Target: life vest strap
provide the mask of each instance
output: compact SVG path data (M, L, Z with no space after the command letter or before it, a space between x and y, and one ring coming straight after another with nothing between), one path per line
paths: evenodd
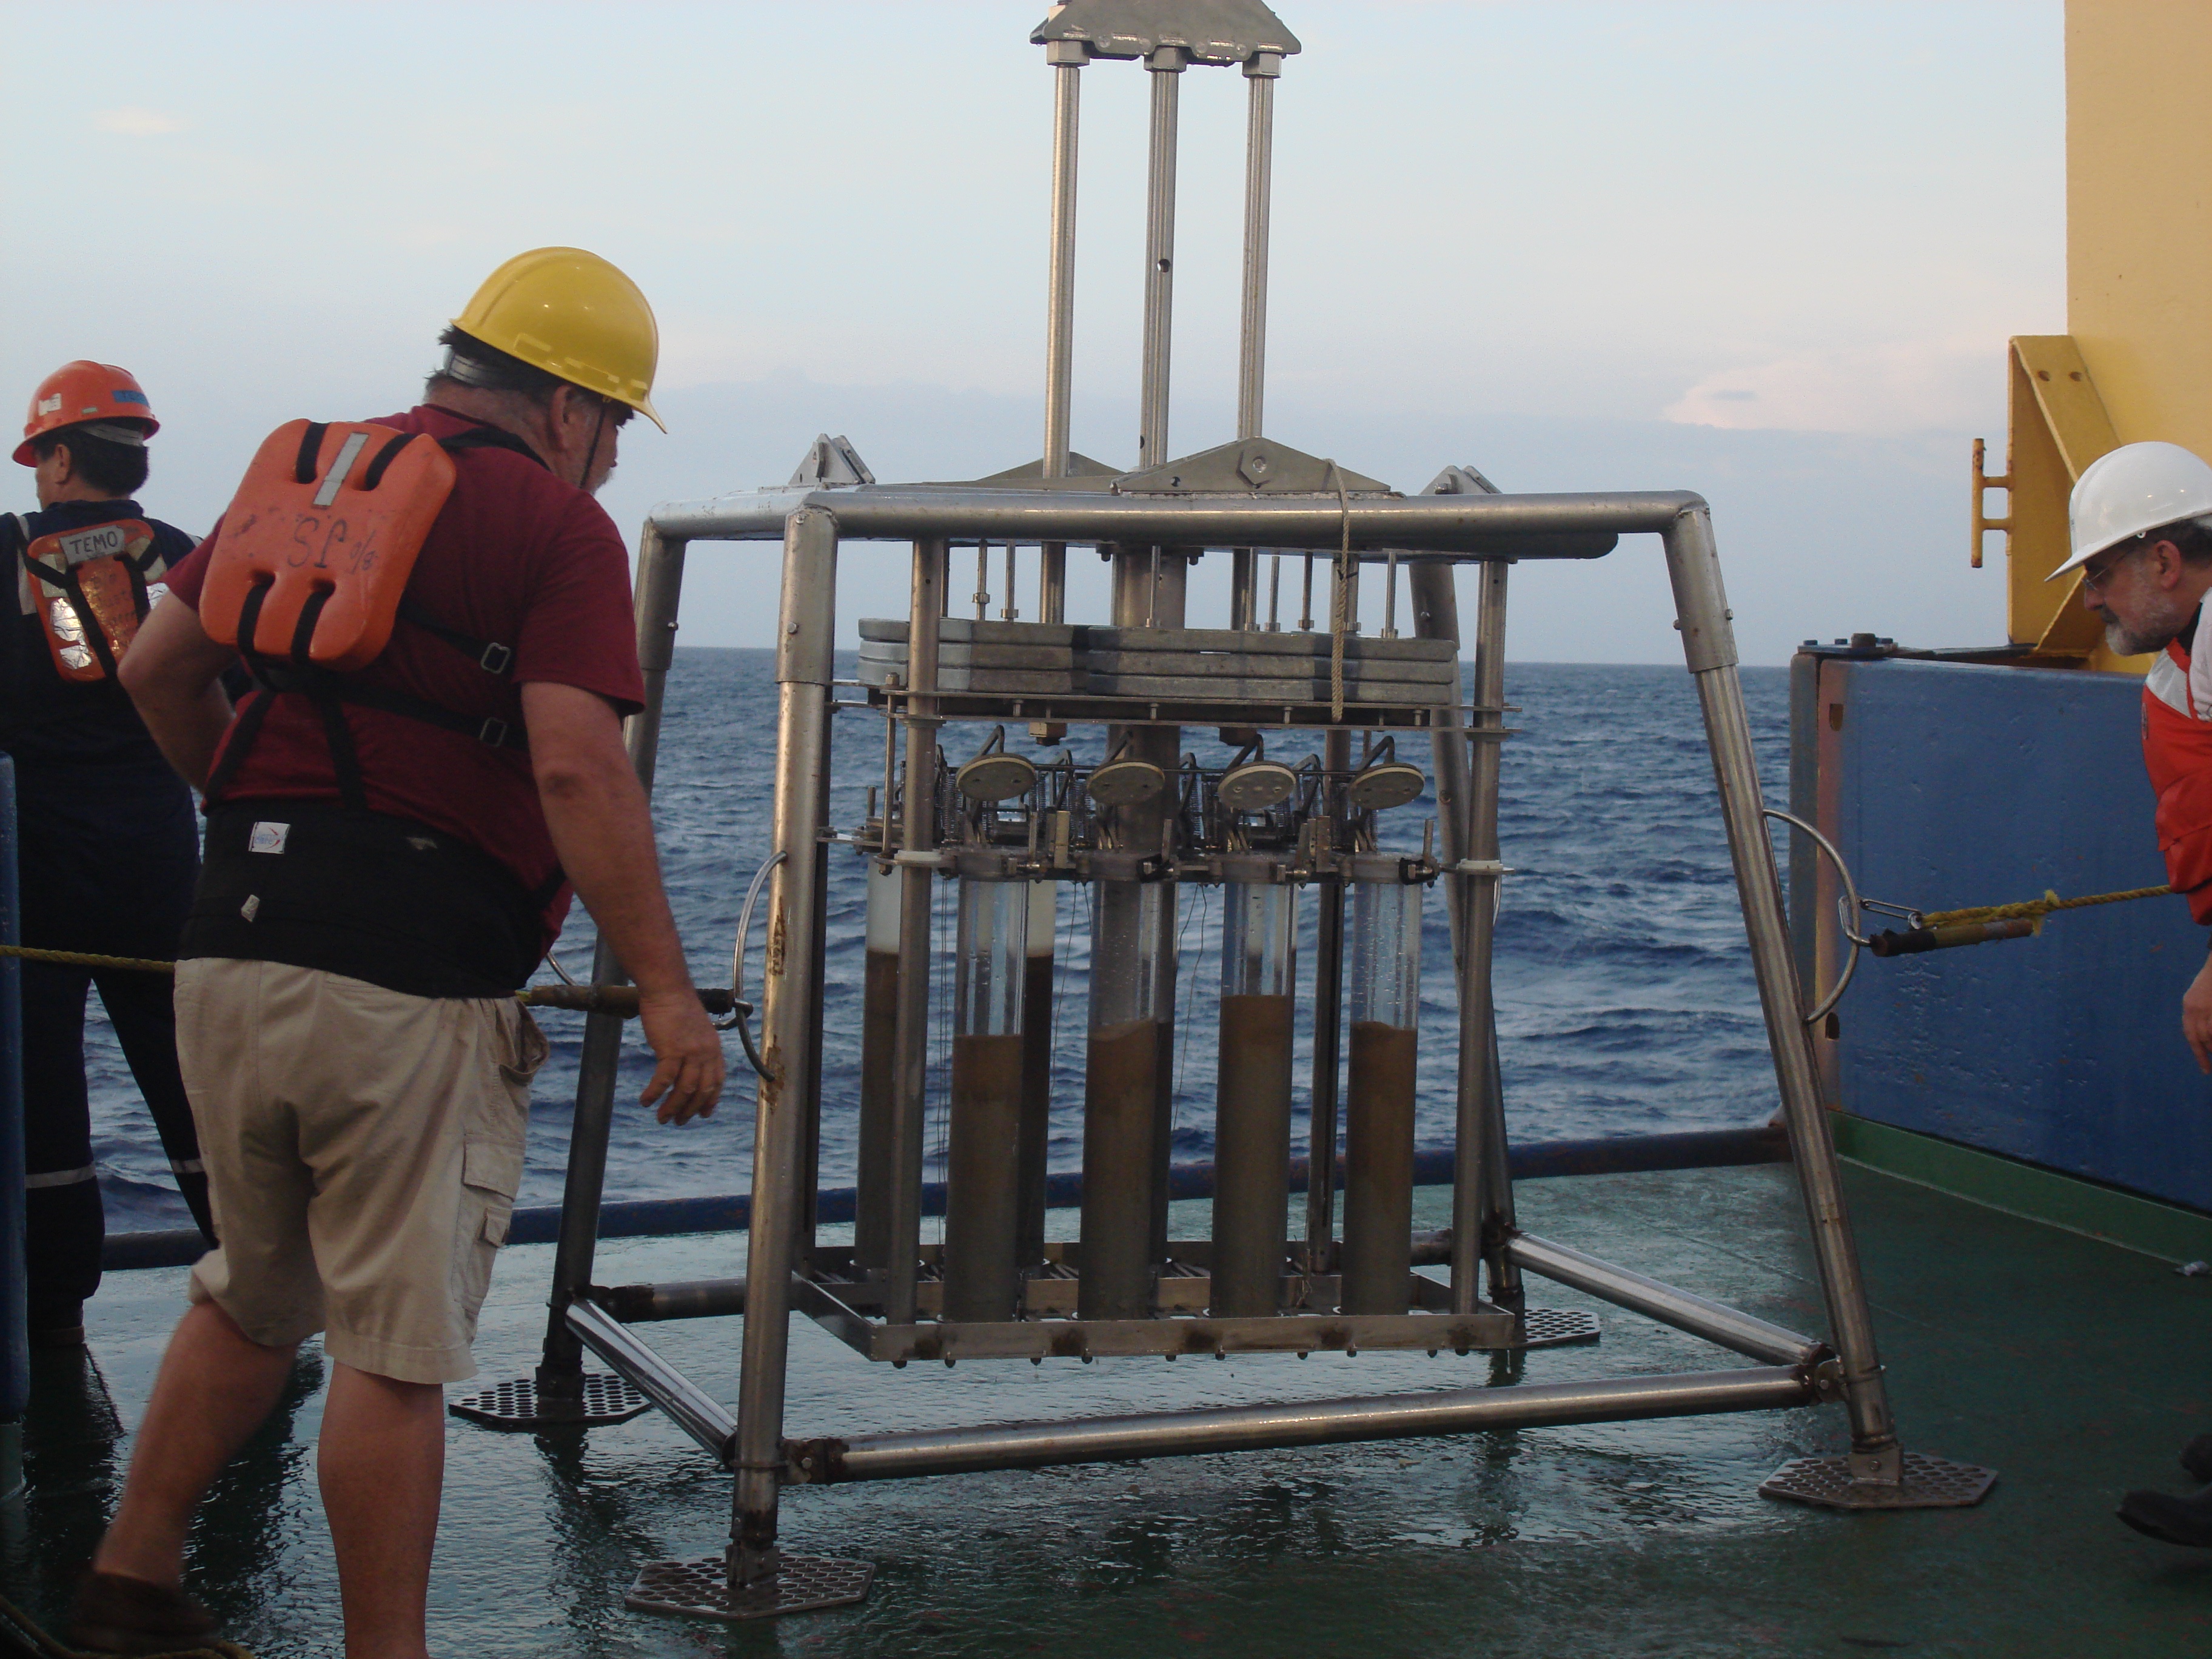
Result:
M494 715L479 716L463 714L393 687L365 682L356 676L337 674L317 668L302 669L281 660L260 659L252 661L258 681L270 693L297 693L319 702L349 703L417 720L474 738L492 747L528 752L526 735L516 724Z

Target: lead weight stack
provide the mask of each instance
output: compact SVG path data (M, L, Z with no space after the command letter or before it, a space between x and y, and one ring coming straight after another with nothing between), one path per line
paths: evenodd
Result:
M1346 1314L1402 1315L1407 1310L1410 1293L1412 1202L1422 887L1405 879L1405 859L1395 854L1361 854L1346 860L1352 890L1351 1013L1340 1309Z
M1055 950L1058 884L1051 881L1030 882L1023 1008L1024 1070L1018 1152L1018 1213L1017 1253L1022 1272L1034 1270L1043 1260L1050 1144Z
M1173 913L1172 884L1141 878L1146 860L1133 852L1094 854L1094 910L1086 1072L1079 1312L1084 1318L1143 1319L1150 1315L1155 1261L1152 1244L1158 1101L1170 1060L1173 937L1164 919Z
M989 854L964 854L958 894L951 1080L948 1182L943 1276L943 1318L953 1322L1005 1321L1014 1317L1020 1295L1018 1147L1024 1091L1024 986L1029 931L1030 883L1000 877L1001 860Z
M1285 1261L1294 1015L1296 887L1285 884L1278 860L1263 854L1243 854L1224 859L1224 906L1210 1313L1216 1317L1266 1316L1278 1313Z

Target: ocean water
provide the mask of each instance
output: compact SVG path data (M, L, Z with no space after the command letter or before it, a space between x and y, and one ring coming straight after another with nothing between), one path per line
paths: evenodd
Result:
M1694 695L1680 667L1511 664L1500 824L1506 879L1497 932L1498 1012L1510 1132L1527 1141L1755 1124L1774 1109L1772 1079ZM665 878L698 982L728 984L735 921L744 889L768 850L775 701L769 652L681 650L670 680L654 803ZM653 1067L633 1029L623 1060L606 1188L611 1199L748 1191L751 1141L750 1072L732 1040L732 1088L714 1118L679 1128L659 1126L635 1102ZM189 1224L96 997L87 1022L96 1153L112 1231ZM858 1072L866 863L856 854L832 849L825 1011L823 1185L851 1183ZM1218 895L1195 885L1181 893L1176 1158L1210 1157L1219 913ZM1053 1166L1078 1166L1089 926L1088 893L1071 885L1060 894ZM1424 1146L1449 1144L1456 1036L1448 931L1439 894L1424 903L1419 1133ZM553 1053L538 1080L523 1203L556 1202L563 1176L582 1018L541 1013ZM883 772L883 722L857 708L837 716L831 818L851 828ZM1786 793L1787 672L1751 668L1742 677L1768 799ZM1383 816L1382 845L1417 850L1435 802L1430 796ZM932 1048L931 1178L942 1176L945 1047ZM572 973L586 976L592 930L579 910L558 950ZM988 726L948 726L941 741L956 764L981 745ZM1300 1032L1296 1136L1304 1145L1310 1032ZM1309 983L1315 904L1301 904L1301 984ZM939 884L939 948L951 948L951 884ZM1208 766L1227 758L1208 732L1185 740ZM757 922L746 982L758 992L762 930ZM1312 744L1289 738L1270 755L1293 761ZM1416 737L1402 754L1428 769L1427 740Z

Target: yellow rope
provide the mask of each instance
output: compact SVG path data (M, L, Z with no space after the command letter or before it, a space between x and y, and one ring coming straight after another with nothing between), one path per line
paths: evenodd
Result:
M2063 899L2050 890L2042 899L2000 905L1975 907L1927 914L1921 919L1923 927L1932 928L1966 923L2021 919L2039 921L2051 912L2172 895L2174 889L2162 885Z
M173 973L174 963L167 962L17 946L0 945L0 957L11 957L27 961L86 968L96 970L119 970Z
M634 1018L638 1012L639 992L630 986L549 985L526 988L513 994L526 1006L546 1007L569 1012L610 1012ZM138 971L173 975L176 965L170 962L0 945L0 957L104 971ZM710 1012L728 1012L730 992L714 993L722 1000L719 1007L703 993Z

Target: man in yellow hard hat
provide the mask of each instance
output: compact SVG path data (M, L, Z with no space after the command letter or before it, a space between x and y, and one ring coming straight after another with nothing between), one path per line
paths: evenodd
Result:
M270 515L240 512L177 569L126 665L124 680L165 755L207 800L206 859L176 976L179 1054L200 1127L222 1247L202 1260L150 1403L118 1512L81 1594L70 1639L79 1647L140 1653L198 1644L210 1621L180 1590L183 1544L196 1502L277 1400L299 1341L319 1329L334 1370L319 1451L319 1479L341 1578L349 1655L422 1656L425 1597L441 1483L445 1383L472 1375L475 1322L522 1172L529 1080L547 1046L514 995L558 932L574 888L640 989L642 1029L659 1063L642 1099L675 1122L712 1111L724 1083L720 1040L701 1010L659 878L646 799L621 742L620 720L641 705L623 542L592 495L613 468L623 422L650 406L658 336L645 298L616 267L579 249L546 248L501 265L442 337L447 352L422 405L336 444L316 425L257 458L248 486L335 501L356 459L380 484L354 479L352 513L398 512L392 491L448 488L410 523L427 524L381 653L358 671L320 669L296 639L278 657L253 650L263 589L232 580ZM258 686L233 711L219 683L234 653L217 640L239 639ZM381 468L427 436L452 465Z

